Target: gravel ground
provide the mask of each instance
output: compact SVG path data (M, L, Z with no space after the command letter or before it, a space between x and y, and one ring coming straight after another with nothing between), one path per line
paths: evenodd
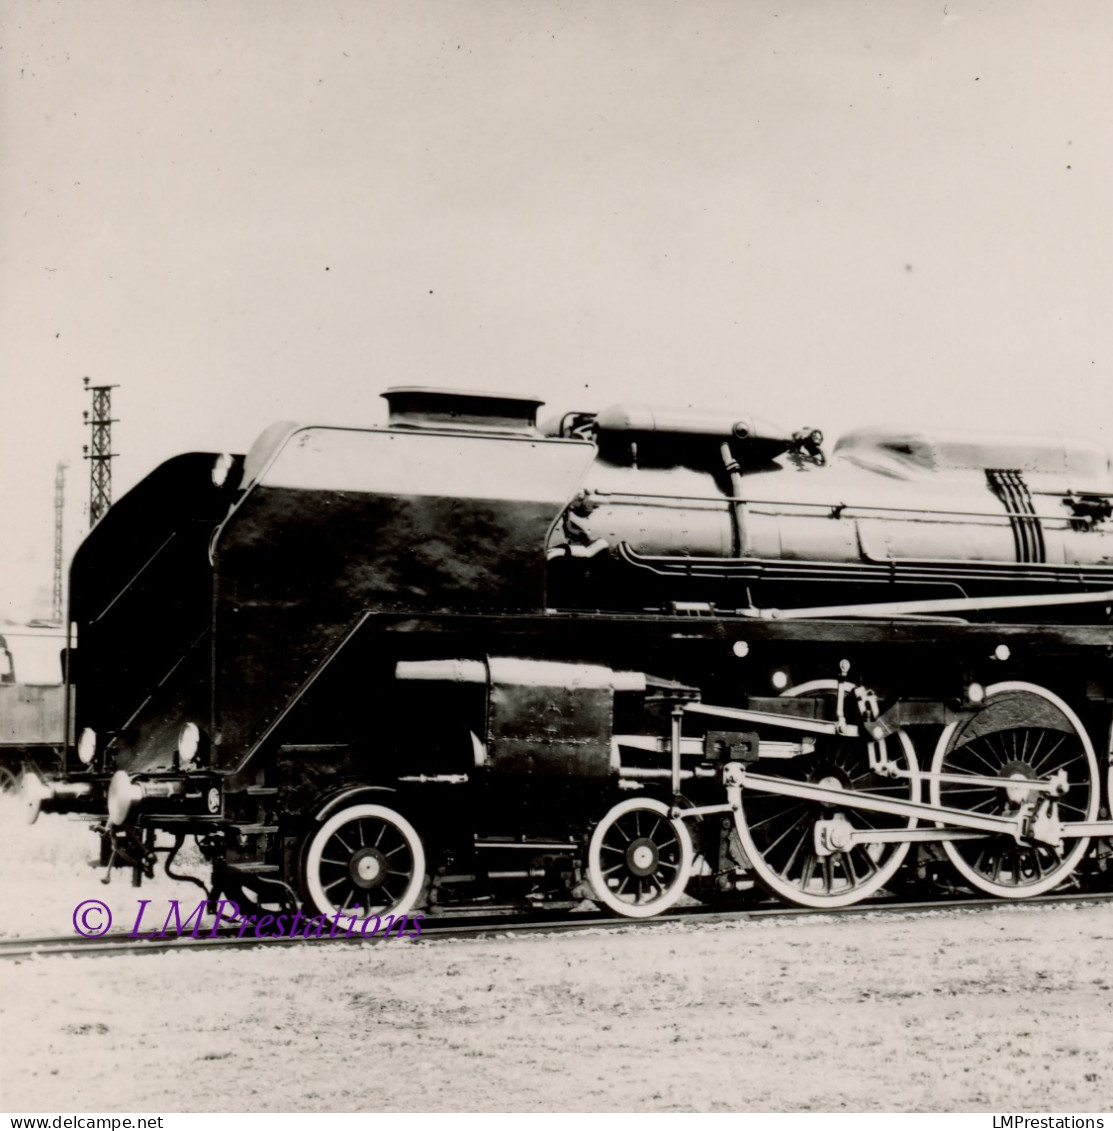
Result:
M1113 906L1007 907L989 912L672 925L475 941L410 941L350 946L256 947L243 952L39 959L0 966L0 1106L15 1111L885 1111L1104 1111L1113 1106ZM194 900L188 887L103 887L81 861L94 839L79 827L44 817L33 829L0 822L0 888L7 896L9 934L67 931L74 902L107 894L126 920L139 898Z

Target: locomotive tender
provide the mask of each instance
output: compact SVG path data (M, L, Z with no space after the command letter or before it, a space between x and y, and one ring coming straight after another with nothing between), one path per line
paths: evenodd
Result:
M1113 701L1113 476L1109 454L1094 443L859 430L825 454L818 431L788 431L742 416L619 406L538 426L536 399L396 387L385 428L272 426L243 457L193 453L167 461L112 507L77 552L70 575L72 729L63 779L23 783L32 818L43 808L99 815L103 864L132 867L135 883L193 834L213 869L209 896L359 915L506 897L539 906L587 896L623 915L656 915L687 892L706 899L759 885L785 900L820 908L848 905L950 862L965 887L1016 899L1048 892L1109 856Z

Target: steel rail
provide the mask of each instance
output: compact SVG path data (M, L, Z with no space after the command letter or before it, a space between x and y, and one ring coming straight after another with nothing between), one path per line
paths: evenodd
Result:
M797 918L918 915L946 911L972 913L1023 907L1113 903L1113 892L1066 892L1018 899L1007 899L973 896L940 900L898 901L893 899L868 901L837 909L768 904L723 910L701 908L677 909L656 917L641 919L586 913L576 918L544 919L522 916L493 922L446 924L424 927L418 939L406 939L406 943L471 938L482 940L518 935L559 934L594 930L613 931L694 924L698 926ZM385 945L398 939L372 938L241 938L232 934L195 939L188 937L163 940L133 939L125 935L82 940L70 936L0 939L0 959L18 960L74 955L99 956L107 954L164 953L168 951L236 949L251 947L310 945Z

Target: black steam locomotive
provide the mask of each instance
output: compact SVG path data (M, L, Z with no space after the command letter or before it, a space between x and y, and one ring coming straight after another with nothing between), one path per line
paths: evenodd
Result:
M304 903L322 914L388 912L482 900L548 905L588 897L625 916L652 916L688 893L706 899L754 886L803 905L842 907L951 864L965 886L1015 899L1047 892L1109 856L1110 723L1113 711L1113 469L1098 445L865 429L844 437L827 457L817 430L786 431L747 417L622 406L536 425L538 400L402 387L388 391L389 425L376 429L274 426L242 457L190 453L164 463L114 506L79 550L72 567L70 672L75 718L62 781L25 780L28 806L98 814L104 864L132 867L136 881L193 835L213 868L210 892L263 906Z

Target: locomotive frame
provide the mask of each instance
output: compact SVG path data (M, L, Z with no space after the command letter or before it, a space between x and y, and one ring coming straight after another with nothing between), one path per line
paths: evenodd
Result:
M683 896L734 897L754 884L803 906L841 907L949 869L964 886L1006 898L1034 897L1105 866L1113 836L1113 563L1109 492L1092 452L1040 447L1026 467L1000 468L1018 449L937 444L945 474L859 503L806 497L827 463L813 428L790 435L756 421L616 410L570 416L547 438L533 427L539 401L404 388L390 391L391 423L384 429L273 429L243 458L199 453L170 460L113 508L74 559L70 599L81 649L69 658L77 712L63 781L24 780L29 810L64 809L101 816L102 863L148 876L160 851L168 873L186 836L195 835L213 870L208 894L264 906L305 902L323 916L512 898L534 907L590 898L624 916L660 914ZM923 449L857 437L848 454L884 459L889 480ZM938 533L972 543L966 554L929 552ZM790 494L787 503L759 487L769 478ZM944 494L917 511L916 490ZM875 482L851 468L842 487Z

